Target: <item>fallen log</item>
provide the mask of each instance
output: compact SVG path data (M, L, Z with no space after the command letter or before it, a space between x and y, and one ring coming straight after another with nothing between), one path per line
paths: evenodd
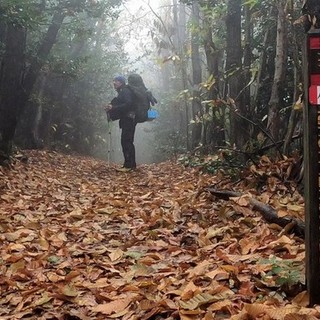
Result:
M292 217L279 217L276 210L271 206L263 203L253 198L250 198L249 201L252 206L252 209L260 212L264 219L269 223L273 223L278 225L283 228L286 228L286 231L290 232L290 231L300 238L304 238L305 234L305 226L303 222L299 220ZM218 190L209 187L204 190L209 192L213 195L220 199L228 200L232 197L240 197L244 195L240 193L228 190Z

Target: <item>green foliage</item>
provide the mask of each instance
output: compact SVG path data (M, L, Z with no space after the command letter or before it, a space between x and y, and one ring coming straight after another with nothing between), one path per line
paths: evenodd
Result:
M26 28L35 28L39 25L44 22L43 16L38 14L41 12L41 7L39 1L23 0L2 0L0 4L0 18L4 23L8 23L20 25Z
M286 286L290 287L294 285L304 283L304 264L302 261L298 263L298 262L293 260L287 259L281 259L274 256L268 259L259 259L258 264L266 265L270 265L270 270L263 276L263 280L267 282L271 281L277 285L281 287Z
M54 13L57 9L62 8L66 16L56 42L47 61L41 70L39 80L35 87L34 92L17 128L16 142L22 147L33 147L31 134L37 125L38 138L43 146L68 151L75 151L85 154L99 154L99 150L106 150L107 121L102 105L108 103L115 94L111 84L114 73L118 73L126 62L126 58L123 52L121 39L112 35L113 23L118 15L118 10L121 0L97 1L71 1L46 1L44 7L35 0L32 8L30 1L6 1L0 5L0 16L5 16L11 23L16 20L28 29L28 40L26 54L26 61L31 61L35 57L50 24ZM34 17L38 13L37 24Z
M177 120L179 118L179 114L184 112L175 106L174 98L170 99L169 97L161 97L161 95L158 99L162 101L159 112L160 112L160 117L155 123L155 141L156 141L154 150L156 159L164 160L171 157L175 157L178 155L186 152L186 134L181 130L181 126Z
M231 150L220 150L214 155L196 155L192 156L186 155L180 157L178 160L186 166L197 167L201 168L201 170L214 174L222 174L230 177L235 180L239 178L243 169L245 168L245 164L243 160L239 157Z
M130 28L132 22L128 20L128 31L116 30L114 24L119 14L122 0L1 0L0 5L0 31L6 29L1 26L7 23L19 24L26 29L27 41L24 64L27 70L37 54L50 25L53 15L58 11L64 14L65 18L54 46L40 73L30 104L22 118L20 132L25 140L30 140L26 132L32 132L37 113L41 108L41 116L38 120L40 138L46 141L48 148L52 145L88 153L92 153L101 146L105 149L106 133L106 118L101 106L110 101L115 94L111 83L114 74L132 69L127 64L128 60L123 51L126 39L133 36L145 50L145 55L150 61L158 59L163 78L163 89L157 88L161 93L160 119L155 122L156 152L161 156L175 156L186 151L193 123L200 124L202 136L199 148L201 154L185 160L187 165L198 165L211 172L223 172L237 177L243 164L233 152L222 151L215 157L204 158L203 154L214 151L232 134L230 127L236 125L231 120L233 113L226 102L230 93L226 77L244 70L240 67L230 70L225 70L226 46L226 20L228 13L228 2L220 0L199 0L202 20L199 25L193 24L189 16L179 21L185 8L178 7L183 3L191 6L195 2L190 0L182 1L172 7L163 6L148 26L138 25L136 34ZM248 120L250 124L258 123L262 125L267 114L274 72L277 9L274 2L259 0L246 0L242 2L242 9L250 9L250 48L251 60L246 82L240 83L238 93L233 92L233 110ZM296 65L301 57L294 61L293 28L289 24L288 58L286 62L286 76L283 97L279 104L280 115L284 134L295 89L294 77ZM200 86L192 84L192 74L190 40L188 33L196 34L201 47L202 71L202 82ZM247 126L250 137L246 138L242 150L256 147L257 128ZM200 92L199 113L190 111L195 89ZM139 32L146 28L150 28L149 32L156 50L143 40ZM0 63L3 56L5 47L5 36L0 34ZM242 97L247 88L251 97L241 107ZM300 13L291 8L289 20ZM208 47L211 51L210 69L206 54ZM215 71L215 75L205 74L206 70ZM134 57L136 63L143 56L142 52L138 58ZM265 58L265 63L261 66L261 57ZM244 14L242 28L246 26ZM190 21L188 26L181 24ZM269 38L264 38L269 31ZM303 42L299 37L298 43Z
M261 0L246 0L243 5L248 5L250 8L251 9L255 7L260 1Z

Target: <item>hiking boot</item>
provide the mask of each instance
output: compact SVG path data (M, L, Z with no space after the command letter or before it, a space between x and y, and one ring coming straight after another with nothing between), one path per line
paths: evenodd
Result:
M121 172L129 172L134 171L134 168L122 167L121 168L117 168L116 171Z

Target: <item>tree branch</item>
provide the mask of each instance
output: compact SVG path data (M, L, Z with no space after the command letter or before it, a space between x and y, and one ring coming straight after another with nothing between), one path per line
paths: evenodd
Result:
M278 217L277 211L272 207L257 200L251 197L249 201L252 206L252 209L257 211L261 213L264 219L269 223L273 223L285 228L290 225L290 230L297 236L304 239L305 231L305 226L303 222L294 218L290 217ZM241 193L228 190L217 190L213 188L209 187L202 190L210 192L213 195L220 199L228 200L232 197L239 197L243 195Z

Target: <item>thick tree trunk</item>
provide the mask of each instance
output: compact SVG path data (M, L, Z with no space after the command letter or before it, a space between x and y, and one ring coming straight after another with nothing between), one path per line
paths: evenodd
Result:
M241 83L240 78L242 65L241 61L242 57L241 40L241 0L228 0L228 9L226 21L227 35L226 62L227 84L226 91L228 97L235 101L236 107L240 110L239 94L241 90ZM230 143L240 149L244 144L242 132L242 126L241 120L237 117L235 113L231 112L230 115Z
M31 63L29 70L22 82L22 71L25 62L24 53L26 41L26 30L17 24L9 26L6 44L6 53L3 62L3 66L1 82L1 89L0 106L1 110L0 119L0 152L4 154L4 157L8 157L12 151L12 144L16 128L20 114L27 104L40 71L46 60L56 40L58 32L62 24L64 17L63 12L57 12L53 17L52 22L48 29L47 33L40 46L36 56Z
M7 28L6 24L2 21L0 21L0 47L3 47L5 43L6 32ZM0 80L2 77L2 63L3 55L0 55Z
M24 66L24 57L26 42L26 30L21 26L13 23L8 25L7 32L5 53L2 61L0 85L0 165L3 160L8 159L12 151L12 143L18 118L23 102L23 93L22 82Z

